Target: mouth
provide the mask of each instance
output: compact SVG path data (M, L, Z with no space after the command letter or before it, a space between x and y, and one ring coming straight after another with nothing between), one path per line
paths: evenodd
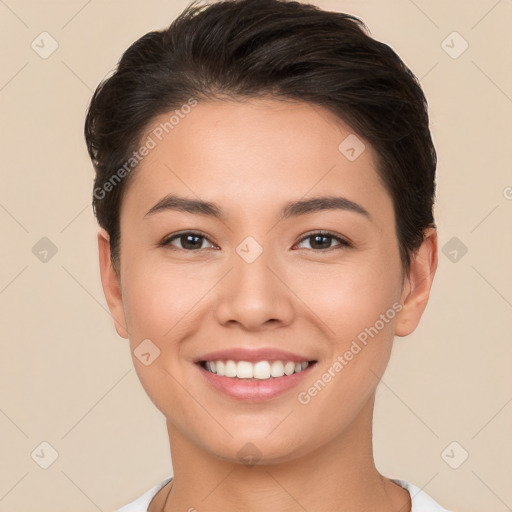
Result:
M228 360L217 359L196 361L195 365L200 371L203 378L211 389L238 401L253 402L263 402L282 395L296 387L311 373L317 364L316 360L293 361L279 360L265 360L251 361L227 359Z
M198 364L205 370L216 375L234 379L242 379L255 381L260 380L266 380L284 377L299 373L305 370L311 365L315 364L316 360L298 362L277 360L273 361L263 360L255 362L245 361L221 360L215 361L199 361Z

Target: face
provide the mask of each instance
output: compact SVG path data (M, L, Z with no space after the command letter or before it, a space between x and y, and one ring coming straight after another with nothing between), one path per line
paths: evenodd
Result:
M146 133L157 143L140 164L124 196L121 209L120 282L110 266L107 238L99 233L103 287L120 336L129 337L135 369L149 397L167 418L168 425L201 449L219 457L236 461L247 442L255 446L260 457L269 462L290 460L334 441L348 431L372 398L389 358L395 334L402 336L414 330L425 307L436 262L435 232L431 233L413 261L409 278L403 279L392 201L376 173L376 155L367 141L354 138L351 128L320 107L271 99L199 103L160 140L153 134L170 116L156 117ZM215 361L208 372L205 361Z

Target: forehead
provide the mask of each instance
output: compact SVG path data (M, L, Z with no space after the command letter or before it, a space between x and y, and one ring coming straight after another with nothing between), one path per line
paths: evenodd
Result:
M182 112L171 111L154 118L145 131L141 141L151 141L152 148L139 164L125 196L136 194L140 198L148 197L148 201L157 201L165 192L174 191L204 197L214 196L220 201L238 201L247 206L265 201L276 201L334 191L360 198L367 196L374 205L378 198L389 205L390 200L376 171L376 155L372 147L339 118L323 107L298 101L283 101L272 98L262 98L242 101L229 100L202 102Z

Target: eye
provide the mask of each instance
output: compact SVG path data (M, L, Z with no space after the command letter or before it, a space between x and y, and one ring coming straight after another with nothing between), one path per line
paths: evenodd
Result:
M314 249L321 250L319 251L325 250L332 249L331 244L332 240L337 240L339 243L337 248L344 248L353 246L349 242L338 236L330 232L326 231L319 231L317 232L310 233L301 239L300 243L307 240L312 240L309 248Z
M161 246L171 246L174 248L190 251L189 252L207 248L203 246L203 242L207 241L209 240L204 233L193 231L188 231L184 232L178 233L171 236L162 241ZM173 241L177 241L181 246L176 247ZM213 245L211 241L209 245Z
M204 233L196 231L187 231L171 235L162 241L161 246L172 246L173 248L185 250L189 252L197 251L208 248L209 239ZM331 248L331 242L336 239L339 243L337 248L353 247L349 242L331 232L325 231L320 231L309 233L300 240L299 244L311 239L309 248L314 250L325 251L331 249L336 249L336 246ZM211 241L209 245L215 247ZM173 242L179 242L178 246ZM208 243L204 247L204 242Z

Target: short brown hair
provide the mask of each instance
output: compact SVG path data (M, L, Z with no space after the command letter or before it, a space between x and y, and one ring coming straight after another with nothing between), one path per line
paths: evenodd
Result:
M144 130L156 116L179 108L193 98L206 101L225 96L241 99L262 96L299 100L327 108L373 145L378 157L378 173L393 201L402 266L408 275L411 255L422 243L425 228L434 226L433 211L437 159L430 133L427 102L417 78L389 46L370 37L366 25L359 19L349 14L325 11L314 5L286 0L224 0L208 5L190 4L167 29L148 33L133 43L123 54L114 73L99 84L91 100L85 123L85 136L88 150L96 171L92 204L98 223L109 232L113 267L119 271L120 209L123 192L134 172L118 182L113 181L139 145Z

